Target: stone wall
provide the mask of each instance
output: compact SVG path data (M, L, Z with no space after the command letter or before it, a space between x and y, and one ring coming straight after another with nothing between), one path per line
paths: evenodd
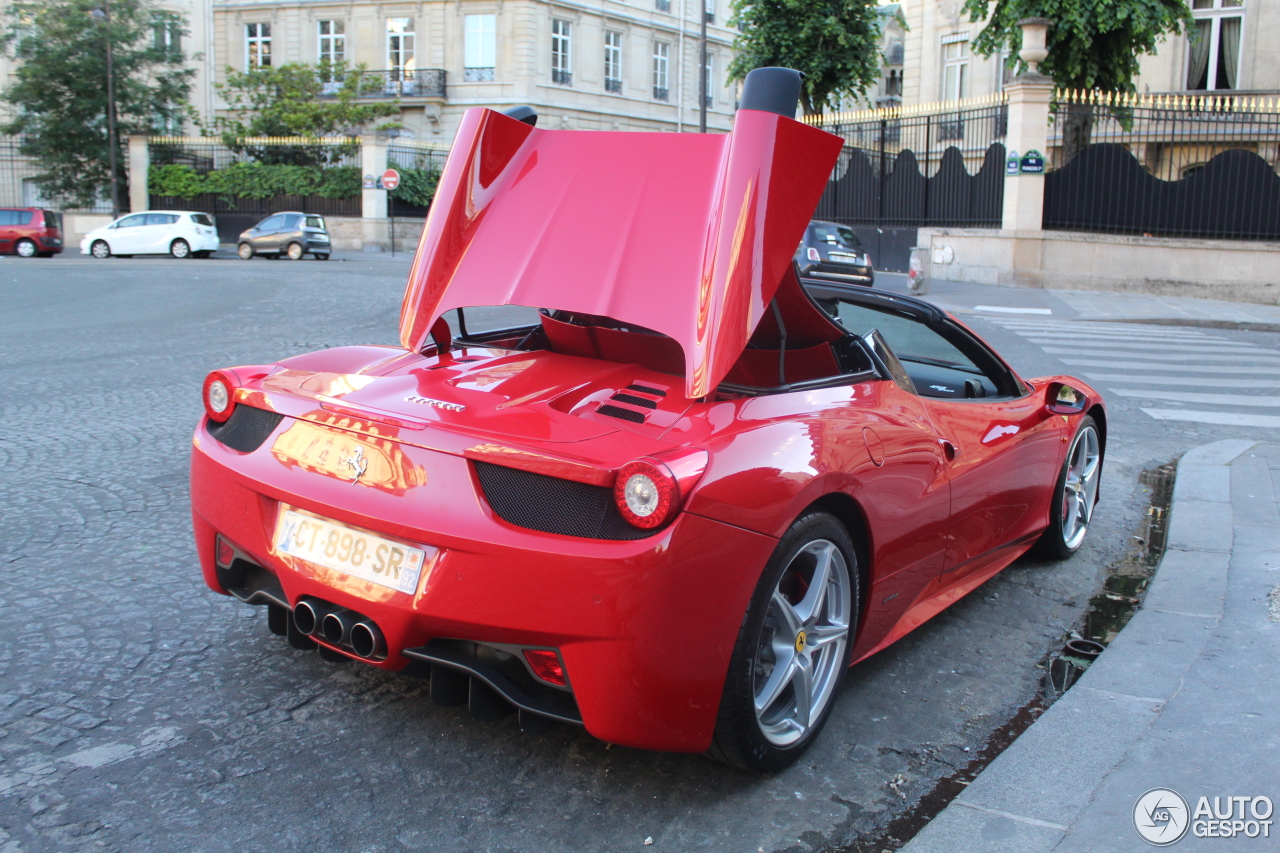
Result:
M933 279L1049 289L1132 292L1280 305L1280 243L1191 239L1154 238L1073 232L1022 232L994 229L955 229L921 228L918 245L931 247L930 275Z
M325 221L329 231L334 251L364 251L377 252L390 250L390 219L365 219L357 217L346 217L326 216ZM424 219L395 218L395 249L397 254L415 252L422 230Z

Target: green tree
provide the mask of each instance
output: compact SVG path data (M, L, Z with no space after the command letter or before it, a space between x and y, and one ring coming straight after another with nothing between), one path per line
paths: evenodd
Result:
M882 64L879 19L876 0L734 0L730 25L742 29L734 44L736 55L728 70L730 79L743 79L749 71L759 67L780 66L798 70L807 75L800 94L804 115L819 115L843 96L861 97L880 76Z
M353 150L355 144L340 146L303 143L297 146L257 145L245 141L255 137L300 137L313 139L356 135L367 125L400 113L399 101L368 101L367 96L381 92L382 81L364 73L364 65L349 67L344 63L323 63L316 65L293 63L239 72L227 67L225 82L215 86L228 106L228 114L215 120L215 127L228 147L262 162L314 166L334 162ZM383 123L379 127L395 127L399 123Z
M109 21L97 20L90 12L107 5L101 0L18 0L7 7L0 43L8 55L17 60L3 98L12 106L14 117L0 124L0 132L22 136L21 152L35 160L39 170L34 180L44 194L72 207L89 207L108 195L112 179L122 187L126 161L123 142L130 133L147 134L179 124L187 109L186 103L194 70L183 67L185 58L179 43L186 32L180 17L161 11L148 0L109 0ZM117 134L116 175L110 175L106 60L108 41L112 49Z
M1021 48L1022 31L1017 22L1028 17L1043 17L1053 21L1047 36L1048 57L1038 66L1041 73L1051 77L1058 87L1074 89L1132 92L1141 56L1154 54L1162 38L1186 32L1193 20L1185 0L966 0L965 10L974 22L991 17L973 45L975 50L986 57L1008 46L1014 58ZM1085 104L1071 104L1067 106L1063 145L1068 158L1090 142L1093 120L1093 107Z

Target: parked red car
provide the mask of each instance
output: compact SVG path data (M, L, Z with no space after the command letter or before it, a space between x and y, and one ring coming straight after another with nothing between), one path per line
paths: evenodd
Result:
M346 347L209 373L192 455L192 517L204 579L213 590L268 608L270 628L322 656L429 674L433 698L490 719L518 708L521 727L534 730L548 718L580 724L598 738L636 748L698 752L761 771L790 763L819 733L848 666L885 647L972 590L1037 543L1050 556L1066 557L1080 547L1098 493L1106 420L1099 394L1073 377L1024 380L971 331L927 303L873 291L854 292L821 310L802 289L791 258L841 148L841 139L793 119L801 77L785 69L761 69L748 76L732 133L725 135L549 131L487 109L472 109L463 118L408 278L397 347Z
M60 214L38 208L0 208L0 254L16 254L22 257L50 257L63 251L63 239Z

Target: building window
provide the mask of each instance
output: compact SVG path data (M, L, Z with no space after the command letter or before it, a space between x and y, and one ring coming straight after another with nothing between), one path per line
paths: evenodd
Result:
M465 42L464 47L464 81L469 82L486 82L495 80L496 34L496 14L473 14L465 16L464 23Z
M706 63L703 69L703 78L705 97L705 108L710 109L713 105L714 94L713 85L714 78L713 69L713 63L714 57L708 53L706 59Z
M707 23L713 23L715 19L715 0L704 0L704 11Z
M271 23L251 23L246 25L246 68L271 67Z
M552 77L553 83L567 86L572 85L571 62L571 44L572 26L571 22L560 19L552 19Z
M621 65L622 33L617 31L606 31L604 46L604 84L607 92L616 93L622 93Z
M655 10L662 12L670 12L670 0L655 0Z
M968 97L969 44L967 35L950 36L943 40L943 72L942 99L947 101Z
M670 44L666 42L657 41L653 42L653 97L657 100L666 102L669 98L669 68Z
M1189 40L1187 88L1191 90L1226 90L1238 88L1243 12L1243 0L1192 0L1192 10L1196 20Z
M884 78L883 93L885 97L901 98L902 92L902 71L898 69L891 69Z
M181 45L182 21L180 17L172 13L161 12L156 14L152 22L153 34L153 45L155 49L165 62L181 62L183 58Z
M344 62L345 58L345 22L340 20L320 20L318 24L318 59L320 63L332 65Z

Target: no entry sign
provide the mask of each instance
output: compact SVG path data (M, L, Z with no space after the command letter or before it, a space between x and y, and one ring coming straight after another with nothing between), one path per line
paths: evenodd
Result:
M381 176L382 187L387 190L393 190L399 185L400 177L398 171L391 169L387 169Z

